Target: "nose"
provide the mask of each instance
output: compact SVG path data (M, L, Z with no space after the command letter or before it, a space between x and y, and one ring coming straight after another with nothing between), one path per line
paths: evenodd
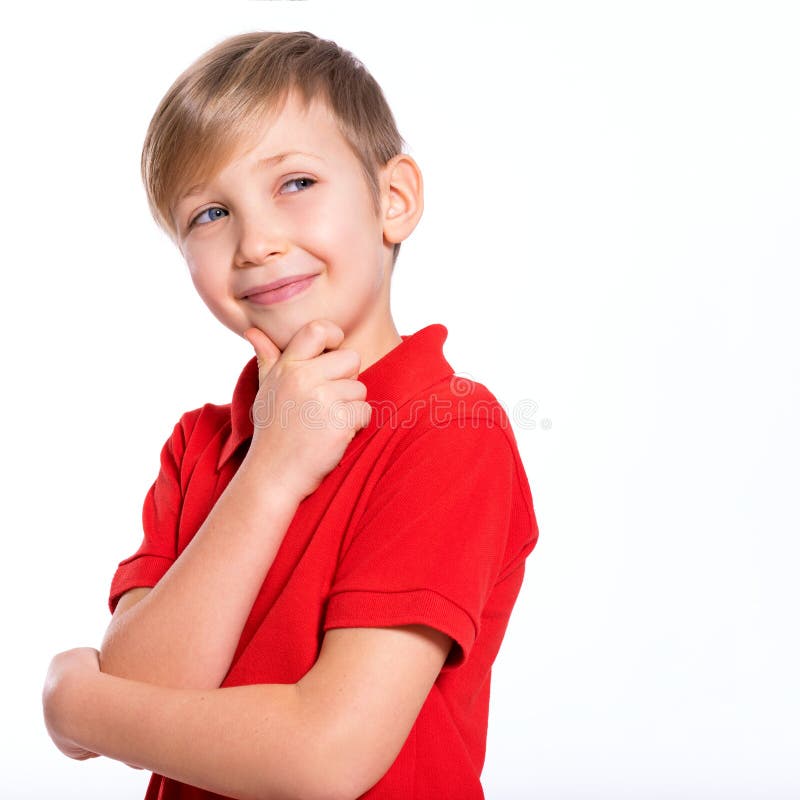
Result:
M247 216L239 216L238 237L235 259L235 264L240 267L254 266L263 264L273 256L282 255L286 252L287 245L286 238L280 231L280 227L275 220L271 224L265 221L265 215L252 214Z

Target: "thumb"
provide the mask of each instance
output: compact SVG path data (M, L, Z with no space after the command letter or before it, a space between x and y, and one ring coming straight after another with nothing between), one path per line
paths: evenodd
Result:
M280 357L282 353L267 335L260 329L256 327L252 327L243 332L243 336L254 348L257 359L259 375L259 385L262 384L266 376Z

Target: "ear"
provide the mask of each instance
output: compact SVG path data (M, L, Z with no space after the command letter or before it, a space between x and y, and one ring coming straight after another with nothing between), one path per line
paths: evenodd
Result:
M384 240L391 244L402 242L412 233L422 215L423 209L423 181L420 168L411 156L401 153L392 158L381 170L381 209Z

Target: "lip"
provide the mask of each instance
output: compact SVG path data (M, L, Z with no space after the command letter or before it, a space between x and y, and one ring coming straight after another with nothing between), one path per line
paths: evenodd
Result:
M288 284L316 275L316 273L307 273L287 276L276 280L268 284L256 286L248 289L240 295L240 299L244 299L253 294L267 292L281 287Z
M318 273L290 276L276 280L269 284L254 287L245 291L241 298L260 305L269 305L286 299L305 290L313 281L317 277Z

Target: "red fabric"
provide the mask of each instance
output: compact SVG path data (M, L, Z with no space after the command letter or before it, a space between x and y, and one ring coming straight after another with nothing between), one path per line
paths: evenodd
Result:
M316 663L325 631L329 628L426 624L453 637L453 648L396 761L365 799L464 800L483 798L480 777L485 755L491 670L523 579L525 560L539 535L529 486L508 418L494 396L483 385L454 375L441 350L448 330L436 323L415 333L359 375L374 411L369 425L354 436L341 462L299 506L247 620L229 672L222 685L296 682ZM243 368L230 405L207 405L183 415L161 453L161 470L145 499L143 511L144 539L138 552L118 565L108 603L112 612L120 595L134 587L155 585L192 538L241 463L253 432L250 414L258 383L255 357ZM218 797L154 774L145 800Z

